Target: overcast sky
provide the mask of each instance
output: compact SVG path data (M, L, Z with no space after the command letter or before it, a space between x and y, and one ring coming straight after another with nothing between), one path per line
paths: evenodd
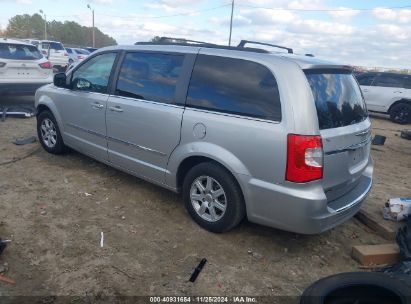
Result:
M319 57L348 64L368 66L411 68L411 0L297 0L293 1L277 0L235 0L233 40L236 44L242 39L264 41L291 47L298 53L312 53ZM228 43L231 0L112 0L0 0L0 27L4 29L12 16L25 13L32 14L42 9L46 14L48 20L72 20L91 27L91 12L87 8L88 2L95 10L96 26L116 39L119 44L131 44L137 41L145 41L155 36L174 36L227 44ZM405 7L401 9L389 9L389 7ZM344 10L348 8L371 10Z

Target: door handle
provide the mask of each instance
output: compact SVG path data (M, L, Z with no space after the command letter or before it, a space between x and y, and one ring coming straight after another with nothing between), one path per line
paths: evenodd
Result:
M394 93L404 93L401 91L394 91Z
M123 112L123 109L119 106L112 106L108 108L111 109L109 110L116 112Z
M91 104L92 108L96 109L100 109L104 108L104 105L100 103L96 102Z
M369 90L367 89L363 89L363 92L369 92Z

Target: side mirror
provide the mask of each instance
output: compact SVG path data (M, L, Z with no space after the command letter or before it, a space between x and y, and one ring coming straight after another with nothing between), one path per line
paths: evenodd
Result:
M65 73L58 73L54 75L54 84L56 87L67 88L67 78Z

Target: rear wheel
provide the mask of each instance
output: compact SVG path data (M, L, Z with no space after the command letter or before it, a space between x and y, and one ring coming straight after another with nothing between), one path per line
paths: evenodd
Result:
M245 206L241 190L233 176L227 170L216 164L211 162L206 162L194 166L187 174L183 183L183 196L187 210L196 223L207 230L218 233L227 231L235 227L245 217Z
M391 109L389 113L392 121L401 124L406 124L411 122L411 104L405 103L406 102L401 102L399 103L394 105Z
M46 110L40 113L37 118L37 131L39 140L43 148L48 152L54 154L60 154L66 151L66 146L65 146L59 129L56 121L52 113Z

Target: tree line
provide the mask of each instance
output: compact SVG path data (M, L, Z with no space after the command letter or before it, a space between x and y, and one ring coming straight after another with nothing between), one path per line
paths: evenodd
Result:
M47 39L52 40L59 41L68 46L92 46L92 28L90 27L83 26L73 21L68 21L62 22L54 20L52 21L47 21ZM11 38L23 38L44 39L44 28L45 22L40 14L26 15L17 15L11 18L6 29L3 33L0 32L0 36L5 36ZM96 47L101 47L118 44L115 39L95 28L95 41Z

